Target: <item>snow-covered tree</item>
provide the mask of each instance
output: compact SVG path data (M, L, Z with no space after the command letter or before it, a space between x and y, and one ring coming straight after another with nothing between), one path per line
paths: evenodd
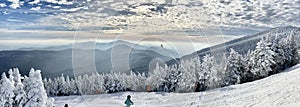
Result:
M279 34L277 34L273 37L275 38L272 40L271 50L275 53L274 56L274 61L276 66L275 67L272 72L269 73L274 74L279 72L285 68L284 65L286 60L287 60L285 56L286 55L284 51L284 47L282 42L282 38L279 37Z
M136 74L132 72L131 71L130 78L131 78L133 87L132 88L133 91L146 91L146 86L145 81L146 83L146 78L144 73L142 74L138 73ZM126 81L127 80L121 79L122 81ZM124 74L123 76L125 76Z
M29 89L27 95L28 100L24 107L46 107L46 103L48 99L47 96L46 92L44 88L44 85L42 81L41 72L42 71L38 70L31 69L29 75L29 79L28 84Z
M178 80L178 86L176 90L176 92L191 92L195 91L195 87L197 82L196 73L195 74L197 63L199 61L200 63L200 59L196 58L191 60L185 61L181 61L179 66L178 70L181 71L181 75L179 79ZM197 61L195 60L199 60Z
M243 68L244 68L242 57L242 56L233 49L231 47L230 52L228 58L227 57L226 69L224 77L225 86L226 85L239 84L240 82L241 76L241 72L245 71L244 70Z
M258 42L255 50L251 55L250 59L250 63L249 63L251 67L250 71L254 74L256 78L262 78L268 76L271 71L272 73L274 66L275 68L275 56L274 58L275 52L271 50L271 43L268 43L263 37L260 42Z
M2 76L1 80L2 80L0 92L0 106L3 107L13 107L14 99L15 95L13 91L15 87L14 86L13 82L7 78L5 73L3 73Z
M200 89L199 90L201 91L218 87L220 87L222 82L221 80L222 80L221 74L219 73L222 73L218 71L216 67L218 67L218 63L217 65L215 58L209 54L208 54L206 55L205 55L201 64L201 72L198 72L199 77L198 80Z
M178 66L176 65L172 65L174 66L171 66L166 69L165 70L166 74L165 77L161 78L163 79L163 83L162 84L164 88L163 87L163 91L168 92L172 92L177 91L175 90L179 87L178 85L178 81L180 77L181 79L181 71L178 70Z
M14 104L12 105L18 105L18 107L23 107L25 104L27 100L25 91L24 90L24 86L22 82L21 83L21 79L24 78L20 76L22 75L20 74L18 69L16 68L14 68L13 70L14 84L15 82L14 86L15 86L14 92L15 96L14 99Z
M75 84L78 90L78 94L82 94L83 93L82 80L82 76L80 75L76 77L75 80Z
M164 68L160 66L159 67L159 63L157 63L155 69L154 68L152 72L150 72L150 74L146 81L146 84L150 86L152 91L162 91L162 89L160 89L162 86L164 80L162 79L166 76L167 72L165 70L168 68L166 64Z
M295 40L296 33L297 32L293 31L285 38L284 38L282 42L283 46L282 46L284 50L286 60L284 65L285 67L286 68L294 65L298 63L299 61L299 56L297 50L297 46Z
M63 82L62 91L64 95L70 95L71 93L71 85L70 87L71 83L70 85L70 79L68 75L67 74L64 84Z
M72 95L78 95L79 94L78 90L75 79L72 78L70 82L71 94ZM101 83L103 83L102 81Z

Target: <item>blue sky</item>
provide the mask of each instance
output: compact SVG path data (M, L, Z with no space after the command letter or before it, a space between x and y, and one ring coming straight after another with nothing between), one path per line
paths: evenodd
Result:
M137 41L141 38L162 38L167 41L176 38L177 43L189 42L193 42L194 46L198 49L215 44L275 27L282 26L300 26L300 0L206 0L115 0L0 0L0 42L1 49L16 49L22 47L42 46L57 45L81 41L99 41L103 42L118 39L123 39L131 41ZM151 44L157 42L146 39Z

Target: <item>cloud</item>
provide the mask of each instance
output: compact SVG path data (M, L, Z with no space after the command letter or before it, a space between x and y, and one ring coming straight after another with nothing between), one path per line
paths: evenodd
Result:
M266 0L264 1L258 0L179 0L109 0L102 1L96 0L79 0L75 1L61 0L36 0L29 2L25 1L24 6L17 0L7 0L12 3L9 6L14 9L24 9L21 11L26 11L26 6L30 6L31 11L35 11L43 16L38 19L31 22L34 23L38 22L35 26L47 28L46 25L55 26L62 26L68 30L75 29L94 31L102 30L105 32L113 32L124 33L133 32L141 34L160 34L181 33L186 34L186 32L193 31L198 32L203 29L231 29L237 32L239 29L254 31L280 26L285 26L289 25L296 26L300 26L300 2L297 0ZM6 8L5 4L0 7ZM26 4L37 4L35 5L25 5ZM235 35L240 33L230 33ZM29 16L34 14L28 14ZM230 30L225 31L231 32Z
M27 3L30 4L36 4L40 3L40 0L32 0L34 1Z
M19 0L7 0L12 3L11 4L11 5L8 6L12 8L12 9L16 9L20 7L20 5Z
M33 8L29 9L31 10L38 11L42 8L40 7L35 7Z
M3 3L0 3L0 7L6 7L7 5Z

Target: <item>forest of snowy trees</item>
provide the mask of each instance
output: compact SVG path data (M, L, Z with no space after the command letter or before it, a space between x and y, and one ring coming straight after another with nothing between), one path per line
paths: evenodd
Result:
M135 73L131 72L130 74L112 72L110 73L102 74L96 73L83 75L72 78L63 75L52 79L50 78L42 78L39 70L30 70L29 77L23 76L25 77L20 76L18 69L9 70L9 75L8 79L5 73L2 74L0 89L0 106L6 106L10 107L14 105L29 107L51 106L53 103L53 99L48 99L47 96L87 95L95 94L110 93L126 91L134 91L177 92L186 92L203 91L215 88L248 82L263 78L280 72L287 68L297 64L299 60L295 38L296 34L292 32L288 35L283 35L279 34L266 36L261 39L254 50L242 55L232 49L226 55L226 60L222 62L218 62L214 56L208 54L203 57L196 57L192 59L186 60L174 65L169 66L167 65L162 66L157 64L155 69L146 74Z
M42 80L41 71L32 69L30 70L29 77L25 76L25 77L21 76L18 69L14 68L15 69L11 69L8 71L9 77L7 77L6 73L3 73L1 77L0 83L0 107L53 107L54 99L52 98L48 98Z
M218 63L214 57L209 54L201 58L199 56L189 60L182 61L178 64L170 66L165 65L163 66L156 65L156 68L147 75L136 73L125 74L112 72L107 74L100 74L96 73L89 75L84 75L73 78L63 76L52 79L43 79L47 94L53 96L70 95L111 93L125 91L148 91L171 92L187 92L202 91L225 86L243 83L252 81L266 77L270 75L278 73L282 71L286 68L290 67L298 63L298 54L295 38L296 34L292 32L291 34L287 35L275 34L277 35L269 35L262 38L258 43L254 51L250 51L244 55L240 54L233 49L232 48L228 54L224 63Z

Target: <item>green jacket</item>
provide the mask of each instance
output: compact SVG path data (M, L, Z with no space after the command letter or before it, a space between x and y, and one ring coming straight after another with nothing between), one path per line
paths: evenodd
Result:
M126 101L124 103L128 106L133 105L133 103L130 99L126 99Z

